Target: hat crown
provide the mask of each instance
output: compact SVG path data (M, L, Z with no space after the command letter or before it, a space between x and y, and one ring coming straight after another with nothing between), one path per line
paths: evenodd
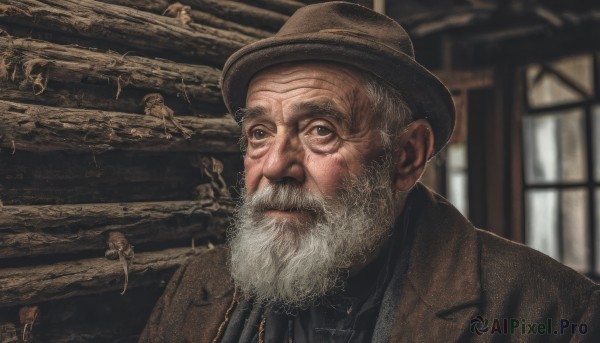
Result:
M331 33L349 36L359 36L363 39L367 39L379 44L385 45L389 48L403 53L414 59L414 51L411 39L406 31L396 21L382 14L369 10L360 5L346 2L327 2L303 7L297 10L280 29L276 36L295 35L317 33Z

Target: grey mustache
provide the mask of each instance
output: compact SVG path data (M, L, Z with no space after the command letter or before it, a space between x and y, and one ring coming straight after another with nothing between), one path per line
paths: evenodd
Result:
M324 201L322 198L296 186L284 185L269 185L253 195L249 201L252 207L257 211L265 212L270 210L291 211L308 211L318 213L324 212Z

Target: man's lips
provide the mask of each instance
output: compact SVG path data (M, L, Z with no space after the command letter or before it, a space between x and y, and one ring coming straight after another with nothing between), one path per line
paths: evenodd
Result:
M311 209L289 208L268 208L262 211L264 214L279 217L296 217L301 216L310 215L315 213L315 211Z

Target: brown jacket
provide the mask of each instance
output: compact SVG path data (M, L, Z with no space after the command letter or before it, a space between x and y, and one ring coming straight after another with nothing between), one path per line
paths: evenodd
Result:
M474 228L458 211L443 198L418 185L413 192L419 192L413 199L420 210L410 254L408 269L401 287L398 307L392 328L390 342L561 342L573 341L600 342L600 286L581 275L550 258L525 246L511 242L485 231ZM227 271L227 248L216 248L192 260L177 271L153 311L139 342L212 342L232 301L233 285ZM551 325L550 335L540 335L540 331L549 331L538 324ZM480 335L471 331L471 322L474 318L473 329L486 330ZM512 334L506 333L512 323L515 327ZM577 324L572 335L573 324Z

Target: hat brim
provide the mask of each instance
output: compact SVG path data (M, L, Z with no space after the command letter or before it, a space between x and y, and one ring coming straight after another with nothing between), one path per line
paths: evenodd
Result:
M347 64L372 73L392 85L402 93L411 106L415 118L428 120L434 132L434 153L438 152L445 146L454 129L455 113L451 96L447 88L431 73L408 55L372 40L356 35L324 32L276 36L253 43L239 50L230 57L223 68L221 85L225 104L238 123L242 120L236 114L237 110L245 106L247 91L251 78L259 71L273 65L290 62L309 61L326 61Z

